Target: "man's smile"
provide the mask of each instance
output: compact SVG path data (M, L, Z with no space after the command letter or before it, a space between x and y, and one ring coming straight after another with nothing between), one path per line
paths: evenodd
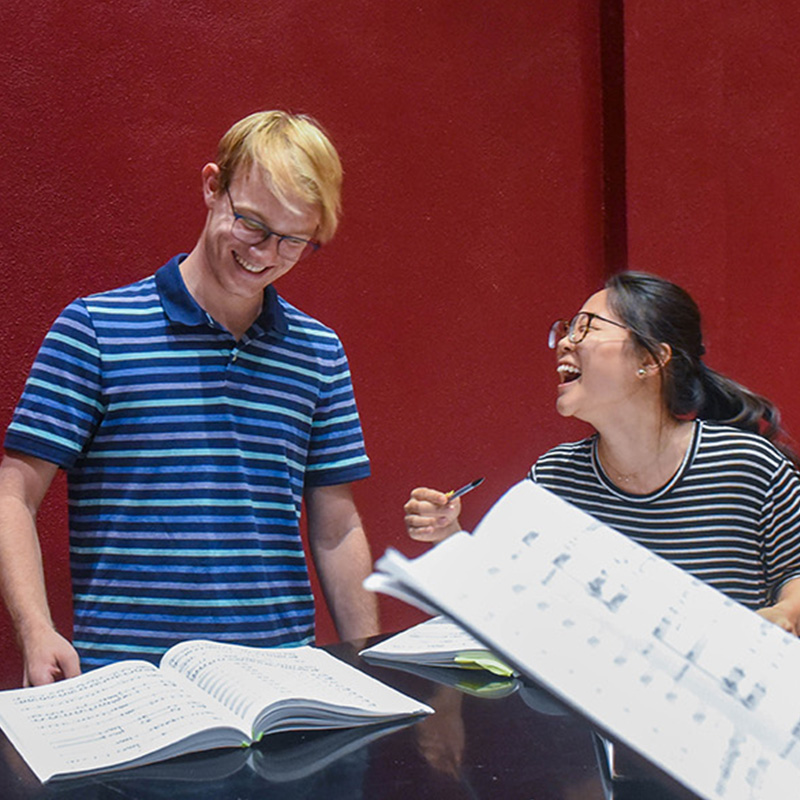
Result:
M233 255L236 262L247 271L253 274L258 274L263 272L268 269L268 265L261 266L257 266L245 260L234 251L233 250Z

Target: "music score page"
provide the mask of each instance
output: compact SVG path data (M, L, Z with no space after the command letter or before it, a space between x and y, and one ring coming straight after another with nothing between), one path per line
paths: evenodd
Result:
M413 561L391 551L377 563L381 573L451 617L503 659L556 694L600 729L626 744L705 799L734 800L794 796L800 783L800 642L734 601L533 483L527 480L512 488L487 515L472 535L460 532Z

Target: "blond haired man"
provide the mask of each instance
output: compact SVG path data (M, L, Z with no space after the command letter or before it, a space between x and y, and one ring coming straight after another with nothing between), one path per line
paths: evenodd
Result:
M45 338L8 431L0 474L0 583L23 650L25 684L42 684L125 657L155 659L177 640L203 638L260 646L297 645L313 641L314 607L299 526L301 504L305 500L310 551L340 637L358 638L378 631L376 601L360 587L372 561L349 484L370 474L346 359L336 334L280 297L272 284L333 236L338 220L342 171L336 151L319 125L310 118L271 110L254 114L235 124L220 141L217 159L201 169L207 219L195 247L136 284L74 301L63 311ZM58 468L67 470L70 502L70 544L75 620L72 644L55 631L48 608L35 521L37 510Z

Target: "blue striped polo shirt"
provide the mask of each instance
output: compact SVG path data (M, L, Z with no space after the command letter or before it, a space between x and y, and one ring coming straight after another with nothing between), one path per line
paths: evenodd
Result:
M299 525L304 487L343 484L370 474L345 354L336 333L291 305L268 286L261 315L239 342L196 303L181 280L179 255L151 276L130 286L76 300L61 313L42 344L6 435L5 446L60 465L68 474L71 567L74 599L74 642L85 669L131 656L155 661L170 645L188 638L204 638L256 646L299 645L314 640L314 606Z

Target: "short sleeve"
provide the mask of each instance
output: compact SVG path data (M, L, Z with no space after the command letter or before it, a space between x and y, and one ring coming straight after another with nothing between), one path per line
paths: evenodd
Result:
M783 460L776 472L764 508L763 526L764 534L764 555L766 575L772 601L775 602L780 587L789 580L800 577L800 475L788 461Z
M4 447L34 456L66 468L73 465L91 439L104 410L102 391L101 356L91 319L83 300L76 300L61 313L45 337L34 362L5 437Z
M312 430L306 472L306 486L321 486L341 484L368 477L370 472L360 420L356 405L348 361L340 341L336 338L336 347L327 361L312 421Z

